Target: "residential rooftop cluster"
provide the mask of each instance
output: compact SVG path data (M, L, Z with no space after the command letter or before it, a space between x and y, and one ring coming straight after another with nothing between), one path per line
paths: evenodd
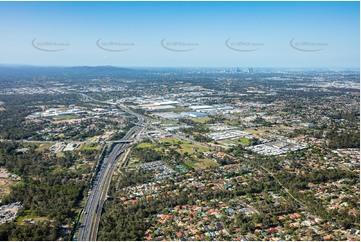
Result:
M120 159L116 164L102 212L98 240L335 240L360 240L359 219L360 204L359 115L359 72L347 71L254 70L242 71L238 68L233 70L217 69L154 70L114 76L108 68L105 75L89 78L69 75L64 79L39 76L27 81L0 83L0 113L6 115L6 119L0 119L0 142L5 146L1 149L0 161L7 169L0 169L0 196L7 197L17 183L35 182L47 192L44 176L48 174L60 184L65 180L75 188L68 193L63 191L69 188L60 186L65 197L82 198L81 193L96 194L87 188L103 159L109 155L114 143L129 145L128 159ZM68 228L64 238L71 233L71 224L83 208L84 200L75 202L70 198L68 206L74 208L59 208L73 213L63 214L67 219L57 221L55 211L43 218L32 212L38 208L34 201L19 200L26 208L26 213L19 209L22 215L35 215L29 221L37 225L43 219L60 228ZM37 158L36 169L26 170L26 180L13 175L24 171L19 160L34 154ZM14 219L15 213L7 212L3 218L11 223L24 225ZM51 167L49 173L41 174L43 161ZM141 130L135 135L123 140L128 130ZM44 196L49 200L62 200L58 198ZM21 193L11 193L12 196L20 197ZM40 193L35 185L31 191ZM15 159L1 159L8 156Z

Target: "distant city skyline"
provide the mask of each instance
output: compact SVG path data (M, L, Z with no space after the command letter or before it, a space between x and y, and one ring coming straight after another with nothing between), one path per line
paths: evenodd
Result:
M103 66L107 65L123 67L231 67L346 68L360 68L360 22L359 2L353 2L0 2L0 64L8 64L42 66Z

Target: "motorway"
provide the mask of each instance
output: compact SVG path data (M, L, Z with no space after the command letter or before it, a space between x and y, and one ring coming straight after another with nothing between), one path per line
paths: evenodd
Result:
M99 161L99 166L93 180L91 189L82 212L82 216L79 228L79 232L76 240L81 241L96 241L100 219L104 202L107 198L107 194L110 184L112 175L116 166L118 160L120 160L123 167L132 148L132 144L128 142L124 142L118 143L114 142L113 147L108 156L103 159L103 162ZM123 138L122 141L136 140L140 134L145 131L148 120L144 117L130 110L124 106L119 106L124 111L137 117L138 121L137 125L131 128Z

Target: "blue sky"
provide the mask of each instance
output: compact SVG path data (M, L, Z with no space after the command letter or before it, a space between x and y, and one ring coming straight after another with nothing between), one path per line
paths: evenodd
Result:
M132 67L266 67L359 67L360 49L359 2L0 2L0 64L57 65L65 66L84 65L108 65Z

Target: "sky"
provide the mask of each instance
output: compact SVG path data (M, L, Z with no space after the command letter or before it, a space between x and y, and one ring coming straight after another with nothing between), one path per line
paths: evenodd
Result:
M92 66L109 65L127 67L271 67L328 68L360 68L360 9L359 2L0 2L0 64L12 64L54 66Z

